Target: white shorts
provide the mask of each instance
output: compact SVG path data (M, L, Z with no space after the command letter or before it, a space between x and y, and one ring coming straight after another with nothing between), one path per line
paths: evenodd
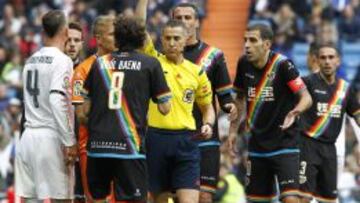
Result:
M63 150L63 147L59 138L58 132L51 129L26 129L22 135L16 148L15 187L16 195L26 198L47 199L73 199L74 179L74 168L65 166Z

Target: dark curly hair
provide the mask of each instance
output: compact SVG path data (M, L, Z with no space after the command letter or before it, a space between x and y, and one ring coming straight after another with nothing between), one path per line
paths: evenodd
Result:
M131 51L142 47L146 38L146 33L144 24L142 20L137 18L131 17L126 17L122 15L116 17L114 24L115 30L115 39L116 47L121 51Z

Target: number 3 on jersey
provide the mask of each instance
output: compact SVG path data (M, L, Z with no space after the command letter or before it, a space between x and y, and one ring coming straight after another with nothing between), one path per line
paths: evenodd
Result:
M113 72L111 79L111 85L109 93L109 100L108 105L109 109L119 109L121 108L121 104L122 90L124 79L124 73L122 72Z

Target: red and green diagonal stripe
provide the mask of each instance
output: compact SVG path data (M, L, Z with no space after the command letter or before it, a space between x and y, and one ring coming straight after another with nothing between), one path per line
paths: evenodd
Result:
M278 67L278 65L284 58L285 57L280 54L275 54L271 60L267 65L265 68L265 71L260 81L256 87L255 89L256 95L254 99L248 102L247 121L248 127L252 128L255 122L258 115L260 109L264 102L261 96L263 89L271 84L272 80L269 79L269 75L273 72L275 72L276 67Z
M328 103L328 107L329 107L328 111L317 119L311 127L306 132L307 135L311 137L316 138L320 136L327 128L331 120L331 114L332 110L335 106L336 105L341 105L343 101L344 95L346 95L349 86L350 85L343 80L341 78L338 82L336 89L332 97Z
M133 152L133 153L137 154L139 152L141 144L141 140L140 136L137 131L136 126L136 125L129 109L128 103L123 93L122 96L121 100L122 104L122 108L115 110L119 121L120 126L122 127L123 131L130 139L130 145L132 146ZM111 88L111 80L113 71L109 68L100 68L101 75L109 91ZM112 56L108 55L107 56L99 58L98 60L101 66L103 66L107 67L111 66L110 59L111 61L111 57Z
M210 66L216 61L214 59L218 57L222 52L218 49L214 47L209 46L203 50L199 58L197 59L196 64L200 66L202 66L200 67L206 71L207 71ZM204 60L206 60L204 64L203 63Z

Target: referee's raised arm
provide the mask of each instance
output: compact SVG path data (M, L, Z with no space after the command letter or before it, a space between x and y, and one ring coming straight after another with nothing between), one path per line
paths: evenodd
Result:
M142 19L145 26L147 18L147 8L148 0L138 0L138 3L136 7L135 14L136 17L141 19L141 21Z

